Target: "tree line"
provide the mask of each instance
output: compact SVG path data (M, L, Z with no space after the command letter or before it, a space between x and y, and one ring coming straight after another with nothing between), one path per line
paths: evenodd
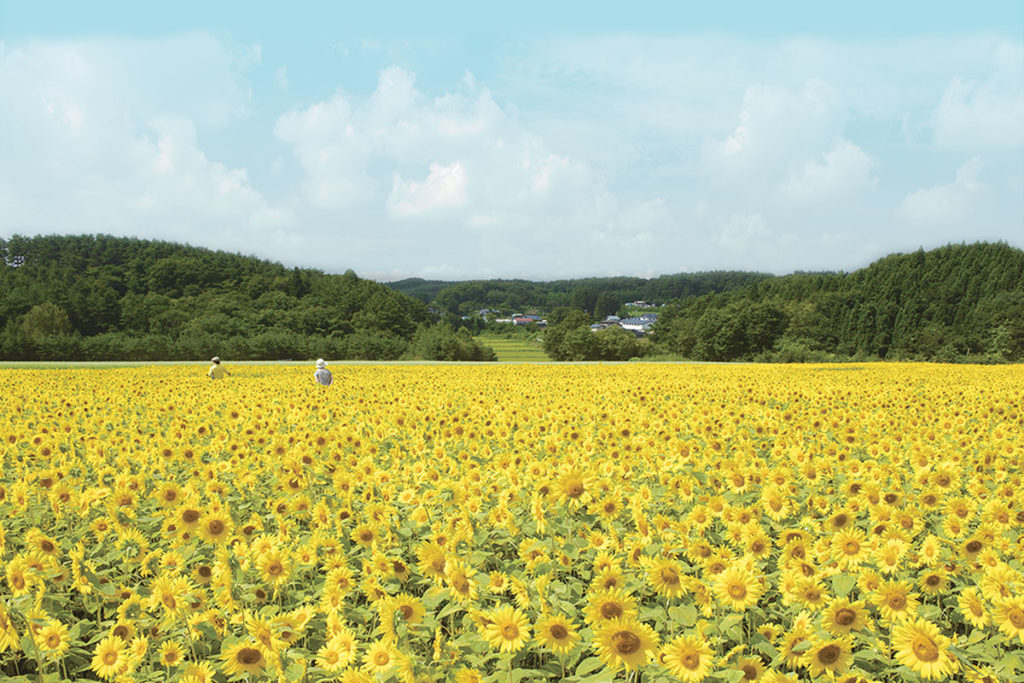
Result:
M738 272L683 273L651 279L619 277L553 281L493 280L454 283L413 279L387 285L360 278L350 270L340 275L284 266L256 258L165 242L98 235L0 238L0 360L130 360L201 359L216 354L237 360L302 358L367 359L494 360L494 352L471 337L489 325L474 314L480 309L542 313L549 318L543 347L555 360L618 360L651 355L718 361L742 360L785 362L886 359L988 362L1024 361L1024 251L999 243L956 244L929 251L890 255L853 273L796 273L784 276ZM591 333L589 324L613 313L626 314L625 304L635 300L663 303L652 336L641 339L617 327Z
M498 279L455 282L426 280L415 278L388 283L392 288L417 298L439 313L458 316L475 314L484 308L508 314L515 312L551 312L562 307L576 308L598 318L617 313L627 302L640 301L662 303L679 298L733 290L772 277L762 273L727 271L712 271L666 275L650 279L631 277L588 278L537 282L518 279Z
M729 292L677 299L662 310L651 340L662 349L691 359L717 361L746 360L783 362L886 359L958 362L1012 362L1024 359L1024 251L999 243L952 244L933 250L889 255L861 270L850 273L798 274L769 278Z
M215 354L232 359L334 358L379 360L404 358L493 360L493 352L445 325L439 325L422 301L348 271L338 276L311 269L292 268L252 257L158 241L91 235L18 237L0 241L0 360L142 360L205 359Z

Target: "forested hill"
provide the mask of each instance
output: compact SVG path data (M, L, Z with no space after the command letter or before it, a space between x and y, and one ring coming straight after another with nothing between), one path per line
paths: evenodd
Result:
M866 268L847 274L797 274L764 280L731 292L679 299L663 311L653 337L661 346L688 357L706 360L760 359L765 360L824 360L835 358L1003 361L1024 360L1024 251L1001 243L975 243L887 256Z
M563 306L572 306L601 317L614 313L624 304L635 301L663 303L676 298L728 291L773 277L762 273L725 271L667 274L651 279L632 277L600 277L537 282L519 279L507 280L500 279L453 282L413 278L389 283L390 287L415 297L443 312L458 315L469 315L485 308L507 312L522 311L548 312Z
M0 359L205 359L217 354L227 359L336 358L398 358L406 352L419 324L431 318L423 302L350 272L336 276L309 269L291 269L260 259L170 243L102 236L53 236L0 240Z

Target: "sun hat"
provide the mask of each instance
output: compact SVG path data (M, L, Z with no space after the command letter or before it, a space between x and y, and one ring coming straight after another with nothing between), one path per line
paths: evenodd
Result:
M316 360L316 366L319 368L324 368L327 366L327 362L323 359L321 358Z
M219 356L214 356L211 360L211 362L215 363L219 363L221 359L220 360Z

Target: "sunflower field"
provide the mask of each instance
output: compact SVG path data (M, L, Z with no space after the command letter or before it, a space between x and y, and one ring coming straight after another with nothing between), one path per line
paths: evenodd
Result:
M1024 368L889 364L796 366L613 365L335 366L335 385L320 388L304 366L235 366L226 380L210 381L196 366L0 371L0 679L19 681L512 681L1024 681Z

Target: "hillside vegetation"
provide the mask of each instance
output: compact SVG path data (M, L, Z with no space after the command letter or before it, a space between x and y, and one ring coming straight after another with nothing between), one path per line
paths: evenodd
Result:
M475 316L481 308L541 313L552 323L544 334L544 351L555 360L618 360L650 355L701 360L810 361L896 359L989 362L1024 360L1024 251L1002 244L951 245L931 251L891 255L853 273L800 273L784 276L737 272L679 274L650 279L617 277L541 282L502 280L445 283L411 279L386 286L347 272L338 276L249 257L170 243L100 235L0 239L0 360L163 360L207 358L215 354L232 359L273 360L291 358L473 360L495 360L495 353L472 335L505 333L506 329ZM593 335L587 326L639 299L662 304L653 336L640 340L616 327Z
M887 256L866 268L847 274L798 274L767 279L730 292L676 300L662 311L653 338L659 347L700 360L832 360L838 358L1002 362L1024 359L1024 252L1003 243L952 245L933 250Z
M314 269L288 269L278 264L250 257L169 243L103 236L53 236L0 240L0 358L7 360L147 360L208 358L215 354L232 359L338 358L363 359L397 359L408 354L453 352L483 361L488 354L469 338L456 338L452 329L430 325L432 318L423 302L349 272L333 276Z

